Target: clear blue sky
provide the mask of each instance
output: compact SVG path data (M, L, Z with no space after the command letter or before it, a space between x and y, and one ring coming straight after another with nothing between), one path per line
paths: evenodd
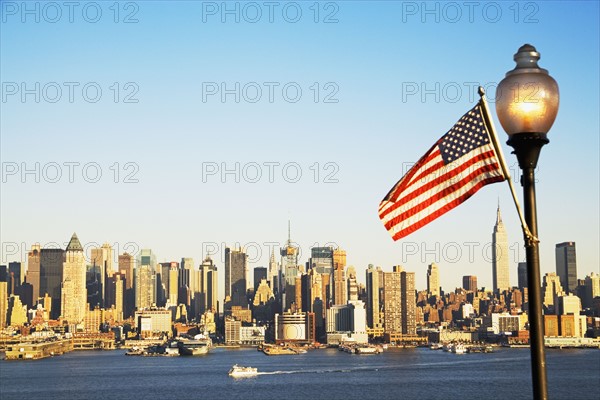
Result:
M475 83L485 84L492 99L495 86L514 65L512 56L521 45L531 42L541 53L540 65L548 69L560 85L561 103L557 120L549 134L550 144L543 149L538 172L538 203L542 272L555 271L554 244L565 241L576 241L579 278L599 269L599 2L479 2L472 10L462 3L428 3L383 1L297 2L275 2L272 11L262 3L226 3L240 15L223 13L221 2L174 2L146 1L119 3L118 16L112 2L99 2L101 15L92 3L82 2L74 9L55 9L36 2L26 3L33 14L28 14L21 2L2 2L1 36L1 155L4 173L1 194L2 263L23 259L32 243L59 243L64 247L74 230L84 244L109 242L119 249L152 248L160 262L193 257L198 265L207 250L240 243L252 248L251 267L268 264L269 242L285 243L288 218L292 220L292 239L301 245L303 263L312 244L335 243L346 250L362 281L369 262L388 270L396 263L417 274L417 288L424 289L427 263L439 261L442 286L448 291L461 284L461 275L478 275L480 286L491 287L490 240L499 198L511 248L511 283L517 285L516 263L525 259L517 215L505 184L488 185L466 203L402 241L393 242L376 215L379 201L408 168L477 101ZM239 81L240 102L231 93L220 99L221 83L234 90ZM240 183L233 174L221 176L222 166L232 169L240 162ZM33 174L21 176L23 167L33 169L40 162L40 183ZM505 155L516 172L516 160L504 144ZM77 162L71 183L66 163ZM262 177L254 184L256 163L261 166ZM268 164L278 162L270 183ZM95 184L85 180L94 180L98 166L103 174ZM220 167L215 175L202 176L214 166ZM138 183L124 183L129 172ZM292 184L298 166L303 176ZM222 274L222 257L214 257ZM496 123L503 144L507 137ZM56 179L57 164L63 176ZM422 98L422 88L431 91Z

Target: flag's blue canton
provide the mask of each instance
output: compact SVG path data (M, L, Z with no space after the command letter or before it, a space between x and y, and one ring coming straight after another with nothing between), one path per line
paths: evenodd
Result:
M443 160L445 164L451 163L474 149L489 143L489 139L479 106L476 106L462 117L448 132L441 140L438 145Z

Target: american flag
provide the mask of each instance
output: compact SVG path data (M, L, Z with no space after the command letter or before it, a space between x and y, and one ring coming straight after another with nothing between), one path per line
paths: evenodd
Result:
M506 178L501 169L499 161L490 138L488 128L482 115L482 106L480 102L469 111L443 136L433 146L396 184L380 203L379 216L394 240L402 238L424 226L462 203L487 184L504 181Z

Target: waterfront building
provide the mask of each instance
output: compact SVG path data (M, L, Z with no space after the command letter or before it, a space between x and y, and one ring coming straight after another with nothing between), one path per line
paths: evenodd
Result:
M565 242L563 243L556 244L555 250L556 262L556 272L559 277L563 289L568 293L575 293L577 286L577 275L576 252L575 242Z
M247 266L247 255L241 248L233 249L226 247L225 250L225 297L230 297L230 302L225 306L231 309L231 306L247 306L246 292L247 288L246 274Z
M440 295L439 272L437 263L431 263L428 268L427 275L427 291L429 297L435 297Z
M498 205L496 223L494 227L492 238L492 256L493 290L501 292L510 288L509 267L509 260L510 256L509 251L507 235L501 216L500 208Z
M264 343L265 339L266 328L263 326L257 326L255 323L251 326L241 326L239 336L239 344L244 345L258 346Z
M144 309L136 311L134 320L138 333L142 337L158 337L164 335L171 336L172 326L171 322L172 318L172 312L163 308L156 308L152 308Z
M225 343L229 345L235 345L240 344L240 336L242 325L241 321L229 316L225 318Z
M462 287L467 291L476 292L478 287L477 284L477 277L473 275L464 275L462 279L463 283Z
M291 342L295 342L301 344L312 344L315 340L315 317L314 313L304 312L298 312L294 313L290 312L285 312L281 314L275 314L275 325L274 329L275 333L275 339L276 343Z
M76 234L74 233L65 251L63 265L63 279L61 287L61 316L71 324L77 325L83 322L87 306L86 269L86 263L83 248Z

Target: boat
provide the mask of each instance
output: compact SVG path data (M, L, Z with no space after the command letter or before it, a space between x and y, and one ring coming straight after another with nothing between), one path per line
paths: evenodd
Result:
M236 364L230 369L228 375L234 378L240 378L257 376L258 372L257 368L248 367L244 367Z
M273 345L265 345L262 350L265 355L295 355L299 354L298 351L288 347L285 347Z
M465 354L466 352L466 347L462 344L458 343L452 347L452 353L459 354Z
M433 343L430 345L430 349L433 350L441 350L443 347L443 345L439 343Z
M380 353L379 349L375 346L369 346L357 346L355 349L355 353L358 354L378 354Z
M203 335L196 335L193 339L185 338L178 338L178 346L180 355L189 355L194 356L207 354L212 347L212 341L210 338Z

